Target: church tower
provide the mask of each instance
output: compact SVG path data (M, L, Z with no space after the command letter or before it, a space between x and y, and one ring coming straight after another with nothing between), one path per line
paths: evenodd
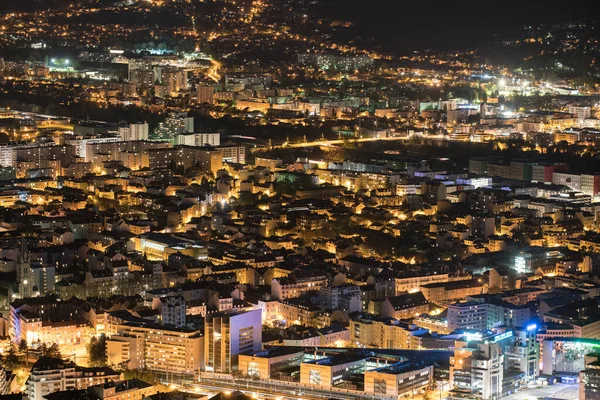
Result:
M26 244L26 239L22 236L21 245L17 257L17 266L16 270L17 274L17 282L19 286L19 298L33 297L34 279L34 275L31 266L31 257Z

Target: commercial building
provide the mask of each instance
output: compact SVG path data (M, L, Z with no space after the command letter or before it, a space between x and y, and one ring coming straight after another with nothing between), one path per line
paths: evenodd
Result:
M106 381L105 383L88 387L87 392L88 398L93 398L99 400L142 400L157 393L156 387L149 383L135 379L131 380Z
M458 344L451 359L450 376L450 386L457 393L484 399L497 398L502 397L502 383L504 372L504 357L500 351L500 345L497 343L484 343L480 342L472 346L465 344L460 348Z
M230 373L238 370L238 358L240 354L259 351L262 346L262 330L261 309L251 310L232 310L210 314L207 314L205 322L204 362L206 372Z
M515 391L535 381L539 374L539 360L540 356L539 345L536 339L537 325L531 324L526 327L512 330L498 330L495 334L488 331L469 331L459 334L455 343L454 355L450 360L450 378L451 398L459 398L463 397L485 399L498 398Z
M260 379L271 379L280 377L279 372L284 369L295 366L299 367L300 363L304 360L305 350L296 348L284 347L273 347L258 352L254 352L247 354L240 354L238 358L238 371L245 375L256 377Z
M597 350L600 346L600 339L557 337L543 340L542 345L542 373L546 375L554 375L563 378L567 381L576 382L580 371L586 370L586 359L588 354L596 354Z
M364 392L376 396L394 396L398 398L405 396L414 396L421 389L428 388L433 380L433 367L410 363L400 363L393 365L387 366L364 372Z
M431 386L435 378L434 365L447 365L450 351L437 351L409 352L404 356L385 351L353 349L332 349L320 348L309 351L286 347L273 347L262 351L240 356L240 372L261 379L279 380L284 382L299 379L301 386L314 387L330 391L337 397L371 397L379 399L392 400L402 397L416 396Z

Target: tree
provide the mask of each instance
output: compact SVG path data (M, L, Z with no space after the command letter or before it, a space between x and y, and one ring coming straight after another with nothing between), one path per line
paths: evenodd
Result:
M28 368L29 354L29 347L27 341L24 339L22 339L19 343L18 351L24 356L25 360L26 367Z
M87 347L89 364L93 366L99 367L106 366L107 362L106 349L106 338L103 334L98 338L93 336Z
M55 343L48 347L45 343L42 343L40 350L41 350L41 355L44 356L54 358L62 358L62 355L59 348L57 344Z
M3 365L5 365L8 369L12 370L18 367L19 365L19 358L17 354L17 349L14 343L11 343L11 344L7 353L4 360Z
M161 382L158 378L153 372L146 370L125 369L122 372L125 380L137 379L151 384L157 384Z

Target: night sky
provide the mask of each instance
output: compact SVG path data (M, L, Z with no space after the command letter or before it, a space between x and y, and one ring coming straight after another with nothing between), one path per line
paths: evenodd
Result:
M387 50L404 53L409 51L430 48L435 50L460 49L483 45L494 39L508 39L522 32L525 25L549 24L557 22L596 20L600 14L600 0L573 0L569 1L545 0L502 0L493 2L484 0L464 0L460 1L448 0L411 1L399 0L318 0L320 11L328 17L350 20L355 24L358 34L366 38L373 39ZM0 0L0 12L17 9L26 10L51 6L65 6L78 0ZM101 0L109 3L114 0ZM280 0L265 0L275 2Z
M533 0L476 1L472 0L455 1L449 0L415 1L393 0L333 0L338 4L330 9L332 13L338 12L354 22L360 31L373 36L398 50L409 50L427 48L442 50L448 48L461 48L479 45L497 38L509 38L522 32L525 25L596 19L600 10L600 0L551 1Z

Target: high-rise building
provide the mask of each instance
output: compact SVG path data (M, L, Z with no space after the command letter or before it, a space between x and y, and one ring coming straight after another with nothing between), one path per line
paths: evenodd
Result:
M106 346L107 361L109 365L122 365L132 369L143 368L160 373L171 374L178 376L187 376L196 374L201 369L203 361L202 352L204 339L201 331L170 325L160 325L137 320L119 320L110 316L107 332L111 333Z
M214 86L205 84L199 84L197 87L197 101L198 103L202 103L213 104L214 102Z
M0 367L0 395L10 394L10 391L11 385L16 376L15 374L1 366Z
M155 75L161 84L165 86L167 94L174 94L180 91L188 88L187 72L182 69L170 67L165 68L161 67L157 67L155 71Z
M492 343L478 342L473 346L468 344L468 342L457 342L456 348L454 352L454 356L450 358L450 386L454 391L462 393L466 395L475 396L485 399L498 398L502 396L502 384L504 373L504 357L501 352L499 343Z
M451 331L466 329L483 330L492 329L502 325L511 327L522 326L528 322L532 317L530 308L523 305L517 305L495 298L483 295L469 298L467 302L459 302L448 305L447 311L448 329Z
M15 167L17 159L17 152L15 147L11 146L0 146L0 166L5 167Z
M172 168L173 166L177 166L187 168L197 167L203 171L215 173L222 168L223 161L221 151L211 148L188 146L179 146L172 148L157 148L146 151L145 158L143 165L152 169Z
M577 119L582 120L590 117L591 115L591 107L587 106L569 106L568 109L568 113L574 115Z
M241 145L235 145L227 146L229 145L224 145L217 148L222 151L222 159L224 163L229 163L246 164L245 153L245 146Z
M177 143L175 143L179 145L194 146L220 146L220 133L188 133L186 134L179 134L177 137Z
M450 359L450 387L453 392L469 398L493 399L502 397L509 390L514 390L527 385L535 380L539 374L539 363L540 357L539 344L536 339L537 327L534 323L524 328L516 328L512 330L499 330L494 334L487 334L488 331L466 331L455 343L454 355Z
M152 137L153 140L164 140L177 145L177 139L179 135L186 133L190 133L194 131L194 117L187 117L187 113L172 113L164 121L159 123L158 127L154 131Z
M262 321L260 308L251 310L237 310L225 311L207 315L205 323L205 344L204 348L205 366L206 371L212 372L229 373L238 369L238 354L260 351L262 344Z
M165 296L167 297L154 298L153 301L152 307L160 312L160 322L163 324L169 324L179 326L185 325L186 319L186 304L185 299L181 296Z
M144 122L139 122L137 123L132 123L127 126L123 126L119 127L118 131L121 141L135 141L148 140L149 136L149 130L148 123Z
M150 88L154 85L155 79L155 75L153 69L152 60L148 58L144 58L137 60L129 60L128 78L129 82L133 84L142 89L146 90Z
M355 285L341 285L339 286L322 288L319 292L320 301L323 308L327 310L337 310L339 309L348 311L349 313L362 311L362 307L361 292L359 287Z

